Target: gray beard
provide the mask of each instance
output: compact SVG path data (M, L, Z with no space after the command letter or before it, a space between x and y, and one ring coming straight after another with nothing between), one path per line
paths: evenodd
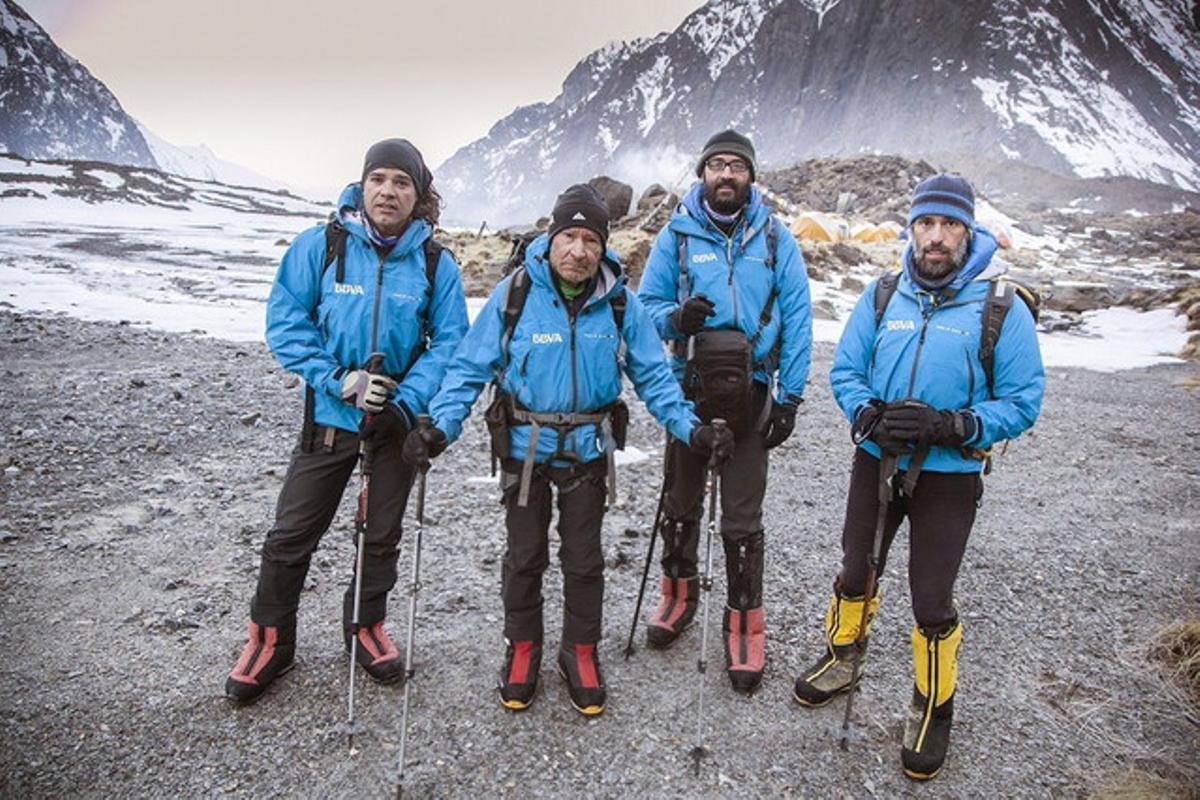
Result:
M960 269L966 262L970 244L970 236L965 236L956 249L951 253L950 258L938 264L928 264L923 250L920 254L914 253L914 263L919 275L932 280L938 280Z

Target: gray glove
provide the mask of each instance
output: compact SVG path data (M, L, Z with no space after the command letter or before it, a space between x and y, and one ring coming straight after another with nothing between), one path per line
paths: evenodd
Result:
M397 387L397 383L387 375L373 374L364 369L348 372L343 379L341 391L342 400L368 413L378 413L382 411L391 395Z

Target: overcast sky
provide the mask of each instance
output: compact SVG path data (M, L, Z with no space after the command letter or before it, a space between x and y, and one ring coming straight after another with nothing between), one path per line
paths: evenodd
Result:
M17 0L53 39L109 87L130 114L164 139L179 145L206 144L221 157L299 187L333 188L357 177L367 145L393 134L411 138L434 167L520 105L553 99L573 65L605 42L672 31L702 0L606 0L597 3L574 0L365 0L343 3L285 0Z

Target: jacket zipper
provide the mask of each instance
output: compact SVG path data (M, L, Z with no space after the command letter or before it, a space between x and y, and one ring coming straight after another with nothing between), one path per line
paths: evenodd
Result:
M380 256L378 260L377 276L373 306L370 339L371 342L369 356L377 351L378 339L378 325L380 312L384 272L384 257Z
M908 392L911 396L915 387L915 380L920 357L928 326L935 308L932 302L927 313L922 306L922 312L923 322L910 374L909 387Z
M730 290L733 308L733 328L738 329L738 306L736 284L734 280L734 264L732 251L733 247L733 237L729 235L726 239L726 252L728 268L728 283Z

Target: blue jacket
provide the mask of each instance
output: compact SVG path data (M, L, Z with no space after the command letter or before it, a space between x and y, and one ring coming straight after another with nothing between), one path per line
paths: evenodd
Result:
M548 238L543 234L528 245L524 264L532 283L510 343L507 362L501 347L505 298L511 278L500 281L461 343L430 410L435 424L453 442L484 385L501 372L500 388L531 411L543 413L595 411L616 401L623 390L618 348L622 337L626 347L623 367L650 413L678 439L687 443L698 421L666 362L660 340L643 306L628 288L616 257L610 250L601 262L596 288L572 322L548 263ZM603 436L596 425L577 426L565 438L562 449L575 452L584 462L603 456ZM522 460L530 444L530 425L514 425L510 430L510 457ZM557 433L543 426L536 444L536 462L548 462L556 451ZM618 292L626 292L627 304L620 339L609 303Z
M969 255L960 275L972 275L949 301L935 305L931 294L915 285L906 270L877 328L874 317L874 294L876 281L867 286L852 313L839 341L830 375L834 397L850 421L872 397L888 402L912 396L940 409L970 409L980 424L971 446L985 449L998 441L1014 438L1034 424L1039 413L1044 389L1044 374L1033 317L1023 302L1015 299L1003 324L994 355L995 397L989 396L985 371L979 359L982 308L990 286L989 280L1007 272L1007 265L991 259L997 248L991 233L976 227ZM922 469L938 472L975 472L982 468L981 462L962 455L957 448L932 447ZM875 442L867 441L859 445L878 458L880 451ZM902 256L906 265L911 263L911 243ZM907 468L908 456L901 458L900 469Z
M774 270L766 269L767 244L766 227L772 219L757 190L752 188L742 220L729 238L709 220L701 205L702 183L695 183L653 245L638 292L664 341L683 341L686 337L673 326L670 316L680 305L679 288L678 237L685 237L688 260L688 295L705 294L715 305L715 315L707 321L708 328L739 329L752 338L758 329L760 316L772 291L778 293L771 317L755 348L756 379L769 384L773 376L764 364L774 348L779 347L777 398L802 398L810 366L812 334L811 307L807 275L802 254L788 228L777 222L778 238ZM675 358L676 374L682 374L683 362Z
M356 432L363 412L341 400L341 380L346 370L362 367L373 351L385 352L384 371L400 380L393 402L402 403L413 414L424 413L442 378L447 362L468 327L465 299L454 257L448 250L442 250L431 293L426 278L424 243L433 231L425 220L413 220L386 258L380 260L358 217L362 188L357 183L346 188L339 201L339 217L347 230L344 284L335 283L336 263L324 269L325 225L315 226L298 235L283 257L267 303L266 342L283 368L300 375L315 391L314 422Z

